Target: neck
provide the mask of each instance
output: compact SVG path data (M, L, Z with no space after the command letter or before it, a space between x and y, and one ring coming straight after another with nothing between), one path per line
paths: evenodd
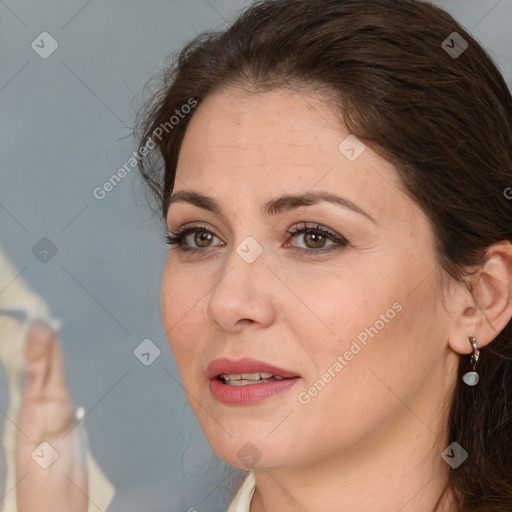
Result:
M406 411L398 423L404 429L387 428L373 442L365 440L340 454L333 453L328 459L318 460L312 465L304 467L255 469L256 489L251 503L250 512L275 512L285 510L292 512L319 510L340 510L354 512L366 512L370 510L381 512L452 512L455 508L451 494L447 492L448 486L449 465L439 456L449 443L445 436L438 436L428 427L421 424L415 416Z

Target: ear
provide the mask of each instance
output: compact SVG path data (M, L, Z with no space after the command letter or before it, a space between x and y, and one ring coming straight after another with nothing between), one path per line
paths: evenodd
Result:
M471 290L459 288L457 304L449 338L449 345L456 353L467 354L473 352L468 337L472 335L476 336L479 347L484 347L494 340L510 321L512 317L512 243L507 241L494 244L488 248L486 262L481 269L471 277Z

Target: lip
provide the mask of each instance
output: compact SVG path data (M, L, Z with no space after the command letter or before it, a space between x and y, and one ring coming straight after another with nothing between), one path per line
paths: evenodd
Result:
M232 360L225 358L213 360L207 367L207 374L209 381L209 388L214 398L220 402L229 405L249 405L259 403L269 398L277 395L289 389L299 381L301 377L298 373L280 368L272 364L257 360L248 358L244 358L239 360ZM274 381L258 384L251 384L239 386L234 386L226 384L217 377L222 374L254 373L257 372L265 372L282 377L286 380Z

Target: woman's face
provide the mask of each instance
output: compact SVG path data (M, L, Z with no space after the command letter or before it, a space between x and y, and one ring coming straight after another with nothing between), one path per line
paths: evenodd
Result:
M265 468L321 464L352 455L373 457L384 446L397 450L394 439L401 433L401 442L420 431L431 437L439 430L441 405L451 387L457 359L447 346L449 317L441 304L441 292L434 275L436 266L432 233L426 217L399 188L396 172L391 164L350 136L326 104L315 95L281 90L251 95L241 91L225 90L210 95L195 111L182 142L173 194L196 193L209 198L195 205L185 197L170 204L168 226L174 234L182 227L197 228L183 238L184 253L172 245L162 280L162 307L164 326L191 406L213 450L228 463L245 469L250 464ZM218 373L253 373L243 381L258 378L257 369L285 378L256 384L219 380ZM279 198L317 194L340 196L340 202ZM232 366L208 365L223 357L233 361ZM236 365L244 357L260 363ZM309 231L294 234L305 226Z

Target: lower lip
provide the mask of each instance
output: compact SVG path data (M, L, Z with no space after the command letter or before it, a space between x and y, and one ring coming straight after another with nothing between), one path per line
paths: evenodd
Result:
M225 384L219 379L214 379L210 380L210 390L215 399L225 404L234 405L245 405L256 404L281 393L291 388L300 378L296 377L279 381L271 381L266 383L256 384L250 384L238 386L233 386Z

